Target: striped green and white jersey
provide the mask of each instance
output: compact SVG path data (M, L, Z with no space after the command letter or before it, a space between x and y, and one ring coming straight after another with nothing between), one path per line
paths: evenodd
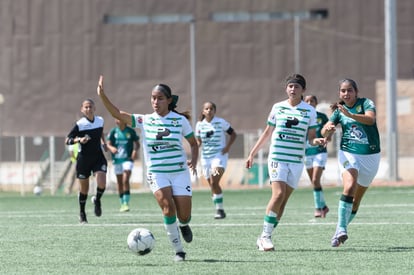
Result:
M342 129L342 136L340 146L341 150L352 153L359 154L374 154L380 152L380 139L378 129L376 123L372 125L368 125L360 123L353 119L344 115L344 114L337 109L333 113L329 119L336 125L341 123ZM351 114L363 114L368 110L376 112L376 108L374 102L367 98L358 98L354 106L350 107L343 105Z
M132 114L132 127L140 129L141 133L142 145L148 172L157 173L173 173L188 170L186 153L183 147L183 137L188 138L194 135L192 128L188 120L183 116L174 112L169 112L166 116L162 117L155 113L149 114Z
M195 134L197 138L200 138L202 142L202 146L201 157L204 159L210 159L215 157L218 153L222 151L226 144L226 131L231 127L230 123L222 118L214 116L210 123L206 119L197 122Z
M277 162L294 163L302 163L305 151L308 129L317 127L316 120L316 110L310 105L302 101L296 106L291 106L287 100L274 104L268 117L267 124L275 128L272 134L271 142L269 152L269 161L272 160Z

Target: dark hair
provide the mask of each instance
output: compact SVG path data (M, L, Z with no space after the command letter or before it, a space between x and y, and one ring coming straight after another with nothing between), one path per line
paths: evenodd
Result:
M306 100L306 97L311 97L316 103L317 104L318 104L318 100L316 96L314 95L306 95L305 98Z
M171 89L168 85L164 84L160 83L162 84L157 84L153 89L153 90L157 90L162 92L167 98L172 98L172 100L168 107L169 110L184 116L185 117L189 120L191 119L190 113L188 111L182 112L178 112L176 109L179 96L175 95L173 95Z
M95 102L90 98L86 98L88 99L83 100L81 105L82 107L83 103L87 102L93 105L95 105Z
M306 81L304 77L302 75L298 74L294 74L289 76L286 78L286 85L290 84L291 83L296 83L302 86L303 89L306 89Z
M204 103L203 106L204 109L204 105L207 104L211 104L215 112L217 110L216 105L216 104L210 101L208 101ZM205 115L203 113L203 109L202 109L201 113L199 117L199 121L202 121L205 117Z
M358 87L356 83L353 79L347 78L345 78L339 81L339 88L344 83L349 83L353 88L356 92L357 93L359 92ZM340 102L336 102L330 105L331 110L334 111L337 109L337 105L340 104L340 105L344 105L346 103L342 100L338 101Z

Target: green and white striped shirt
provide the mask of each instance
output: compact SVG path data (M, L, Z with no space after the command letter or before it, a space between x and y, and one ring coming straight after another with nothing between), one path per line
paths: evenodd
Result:
M268 117L267 124L275 128L272 134L271 143L269 151L269 161L272 160L276 162L293 163L303 163L303 158L305 154L305 150L307 138L308 129L317 127L316 120L316 110L310 105L303 101L295 106L291 106L286 99L285 101L274 104Z
M154 173L173 173L188 170L186 153L183 147L182 139L183 137L188 138L194 135L192 128L188 120L183 116L174 112L169 112L166 116L162 117L155 113L149 114L132 114L132 127L141 129L141 135L144 155L148 171Z

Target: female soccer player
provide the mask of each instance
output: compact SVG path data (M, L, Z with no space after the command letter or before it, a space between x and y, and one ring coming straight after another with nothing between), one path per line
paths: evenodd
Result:
M305 152L305 164L307 171L307 173L311 181L313 188L313 193L315 209L314 216L316 218L325 218L329 210L324 197L321 182L321 177L325 167L328 157L327 150L326 146L311 146L307 145ZM317 137L322 137L321 132L322 127L328 122L328 117L323 113L316 111L317 115L317 124L316 133ZM308 95L304 97L304 101L315 108L318 103L317 97L313 95ZM331 140L331 136L326 138L327 142Z
M285 89L288 99L274 104L267 120L267 125L264 131L252 149L246 161L246 168L252 168L254 157L262 146L271 138L271 143L269 148L268 169L272 190L272 195L267 205L262 232L257 241L257 248L261 251L271 251L275 249L271 239L273 230L278 224L283 214L284 209L291 194L297 186L304 167L303 160L305 153L305 148L307 140L311 145L315 146L319 145L324 146L327 141L323 138L316 138L316 112L314 108L302 100L306 87L306 79L302 75L296 74L287 77Z
M223 191L219 183L227 165L228 153L237 136L236 133L229 123L225 119L215 116L216 112L216 105L211 102L204 102L202 112L200 118L196 125L196 138L199 146L201 146L201 162L203 169L203 175L207 180L211 189L213 202L216 208L215 219L224 219L226 216L223 206ZM226 133L230 137L226 140Z
M67 145L72 145L76 143L80 144L76 165L76 171L80 186L79 194L78 198L80 207L80 223L87 223L87 216L85 211L85 207L89 190L89 179L92 173L95 175L97 183L97 190L93 200L95 207L94 212L97 217L102 216L101 199L106 187L106 183L107 161L102 151L102 147L106 151L105 138L103 131L104 127L104 121L102 117L95 115L96 107L92 99L87 99L82 102L81 109L83 117L77 121L75 125L69 133L65 141Z
M151 104L154 112L150 114L132 114L119 110L105 95L103 87L103 77L101 76L98 83L97 92L105 106L112 116L141 131L142 143L147 169L147 180L164 216L164 224L167 234L176 254L174 258L175 261L184 261L186 254L183 249L178 229L180 228L183 238L187 242L191 242L193 237L189 223L191 218L192 200L192 189L189 168L195 173L196 169L199 148L189 121L190 116L186 113L178 113L175 108L179 97L172 94L170 87L164 84L158 84L151 90ZM191 148L191 160L187 160L186 153L183 148L182 137L186 138ZM179 226L176 225L178 217Z
M356 214L363 196L378 171L380 160L380 141L378 129L376 123L376 108L374 102L367 98L361 98L357 96L359 92L356 82L351 79L340 80L339 93L340 102L332 105L333 113L328 121L322 129L322 135L327 136L331 135L335 132L336 125L340 124L342 128L342 136L340 144L340 149L338 153L338 161L341 171L343 186L343 192L339 200L338 215L338 219L336 231L331 241L332 247L337 247L348 239L347 227Z
M137 135L135 130L127 126L125 122L116 119L115 122L117 126L112 128L108 134L107 141L107 145L108 149L111 153L114 171L117 180L118 192L121 206L120 208L120 212L125 212L129 211L130 191L130 178L134 165L133 161L137 158L140 145L139 144L139 136Z

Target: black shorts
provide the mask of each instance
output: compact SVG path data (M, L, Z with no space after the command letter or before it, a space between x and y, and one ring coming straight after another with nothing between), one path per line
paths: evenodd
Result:
M77 178L82 179L86 179L94 173L100 171L107 173L107 161L103 154L99 154L92 156L84 156L80 154L78 157L76 165L76 172Z

